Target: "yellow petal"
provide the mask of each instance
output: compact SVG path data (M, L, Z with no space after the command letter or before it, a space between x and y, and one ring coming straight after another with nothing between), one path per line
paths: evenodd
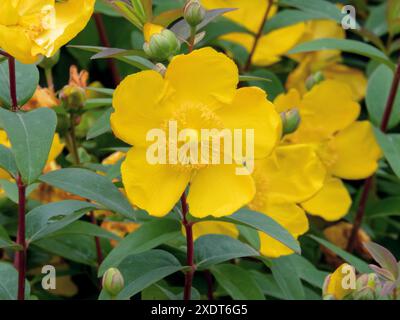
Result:
M151 215L160 217L168 214L179 200L189 181L190 177L190 172L178 171L171 166L165 165L153 165L149 164L146 158L146 149L136 148L132 148L128 153L126 158L121 165L121 169L122 179L125 189L127 195L132 204L147 211Z
M220 103L230 103L235 96L238 79L238 69L235 63L225 55L214 50L208 47L193 51L191 54L177 56L173 58L166 72L165 79L170 82L171 86L176 90L175 95L176 103L183 104L202 104L210 108L218 108Z
M304 209L310 214L314 215L319 216L328 221L335 221L340 219L346 215L352 204L352 200L346 188L343 183L340 179L330 177L326 180L322 189L311 199L306 201L301 204Z
M311 91L305 94L300 106L300 112L302 119L300 126L296 134L300 137L303 129L310 128L314 131L318 131L320 140L327 138L336 132L342 130L347 127L357 119L360 113L360 105L354 101L352 92L347 85L333 80L327 80L313 87Z
M95 0L69 0L55 3L55 13L56 17L55 26L35 39L35 42L44 50L44 54L49 57L55 54L60 48L71 40L80 32L84 29L92 15L94 8Z
M143 33L145 42L150 42L151 37L155 34L161 33L164 29L164 27L156 24L150 23L145 23L143 29Z
M230 165L214 165L198 171L195 175L192 180L188 198L189 208L191 214L196 217L201 218L208 216L212 216L219 217L229 215L233 213L249 203L253 198L255 194L255 187L253 179L250 175L237 175L236 169L238 166L234 164Z
M231 105L222 108L216 111L224 123L224 128L235 129L243 129L243 153L246 149L246 144L245 133L247 129L254 130L254 142L255 158L265 157L269 155L280 139L281 135L281 119L279 115L275 110L274 105L268 101L264 91L255 87L248 87L239 89L234 100Z
M211 234L227 235L233 238L238 238L239 234L239 232L237 228L234 224L225 222L203 221L205 222L198 222L193 225L193 233L194 239L196 239L204 235Z
M354 267L351 266L345 263L341 265L338 269L336 269L334 273L330 275L330 278L326 290L325 294L334 296L336 300L341 300L347 295L349 294L354 290L350 289L344 289L343 285L343 281L345 276L348 275L348 272L344 272L344 268L346 267L353 268L354 271Z
M299 207L293 204L271 200L266 211L264 213L273 219L290 232L295 238L307 232L309 227L308 220L304 211ZM288 255L294 253L291 249L287 247L280 242L271 237L265 233L259 232L260 240L260 251L262 255L273 258Z
M131 145L140 146L146 145L146 136L149 130L159 128L160 129L167 110L162 103L167 91L167 84L159 73L152 71L144 71L129 76L122 81L115 91L113 98L113 106L115 111L111 116L111 124L114 134L120 139Z
M224 16L239 24L243 26L254 33L257 33L260 27L267 9L268 1L266 0L201 0L202 4L208 9L232 8L236 8L238 9L224 14ZM273 16L277 10L277 6L274 5L271 9L269 17Z
M301 97L299 92L295 89L291 89L287 92L289 93L284 93L277 96L274 102L275 107L278 112L284 112L290 110L294 108L299 108L301 101Z
M350 87L353 94L354 100L358 101L362 100L365 96L367 88L368 81L363 72L357 69L348 67L348 66L341 64L333 64L323 69L323 74L326 79L330 79L338 81L346 84Z
M32 55L31 50L34 44L27 35L24 29L18 26L13 26L7 27L0 24L0 47L5 51L14 57L19 61L26 64L31 64L37 62L38 58L36 55Z
M257 185L262 181L266 181L265 193L260 187L261 193L257 192L256 201L262 196L265 200L269 197L274 197L292 203L298 203L307 200L317 193L322 188L326 174L326 170L311 146L305 145L291 145L287 146L281 146L277 148L273 155L266 159L257 161L254 177Z
M378 168L378 162L382 155L382 152L378 144L374 135L372 126L369 121L359 121L354 123L346 129L339 132L331 142L334 150L335 150L338 157L337 160L331 168L331 172L340 178L357 180L366 178L372 175Z
M61 142L58 134L57 132L54 136L53 140L49 154L47 162L53 161L54 160L60 155L63 150L65 146L65 144Z

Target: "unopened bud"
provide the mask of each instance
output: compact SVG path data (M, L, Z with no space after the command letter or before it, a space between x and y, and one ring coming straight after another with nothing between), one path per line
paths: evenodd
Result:
M184 17L186 21L190 26L195 27L199 25L204 19L206 14L206 10L205 9L201 4L199 0L192 0L188 1L184 8Z
M372 273L370 274L365 274L361 276L357 279L356 290L353 294L354 299L359 300L374 300L376 297L376 290L378 286L379 280L376 274Z
M124 287L124 280L122 275L120 271L116 268L109 268L104 274L102 280L102 285L105 291L106 289L107 293L109 293L111 297L115 297L121 292Z
M167 69L162 63L157 63L153 68L153 70L159 73L164 77Z
M58 62L60 57L60 52L59 50L51 57L43 57L39 64L40 67L44 69L50 69L54 67Z
M320 71L318 71L307 78L306 83L305 82L307 90L309 91L316 85L325 80L325 78L322 72Z
M283 126L283 135L285 135L293 133L297 130L301 122L301 117L299 111L295 108L288 111L284 112L281 113L282 122Z
M161 33L155 34L151 37L150 41L145 43L144 44L143 48L145 52L150 58L160 61L166 61L179 52L181 46L180 42L172 31L165 29Z
M86 93L84 89L80 87L71 85L66 85L62 90L60 94L60 98L63 102L66 109L73 111L77 111L81 109L82 109L85 104L86 100Z

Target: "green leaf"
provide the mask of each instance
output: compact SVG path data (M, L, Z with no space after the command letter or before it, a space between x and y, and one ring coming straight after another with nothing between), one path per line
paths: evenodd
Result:
M95 173L89 170L77 168L68 168L50 172L41 176L39 180L48 184L66 191L80 196L97 202L109 209L113 211L121 214L131 219L134 219L134 210L127 200L113 183L107 178L101 175Z
M123 300L128 299L151 285L172 274L183 269L183 267L173 255L165 251L159 250L153 250L129 256L119 264L118 268L124 277L125 287L116 298Z
M98 108L103 107L107 107L112 105L112 99L110 98L94 98L86 101L85 104L84 108L85 110L89 110Z
M101 135L108 132L111 132L110 117L113 110L114 109L110 108L106 110L105 110L103 114L95 121L88 131L86 138L88 140L92 139Z
M91 86L87 87L86 86L86 90L92 91L95 92L109 96L113 96L115 90L113 89L105 88L89 87Z
M239 76L239 80L240 82L257 81L268 82L272 82L272 80L270 79L256 76L248 75L241 75Z
M400 134L385 134L380 130L375 128L374 132L379 144L383 151L386 158L397 177L400 177Z
M154 248L170 240L174 239L181 234L181 226L178 221L166 219L158 219L143 224L134 232L125 237L109 254L105 259L101 265L98 272L99 276L102 276L106 270L112 267L116 267L123 259L132 254L136 254L144 252Z
M0 300L17 300L18 286L18 273L12 264L0 261ZM29 299L30 293L30 285L28 281L25 281L25 299Z
M247 271L235 265L229 264L224 264L220 265L212 266L211 271L215 277L220 286L235 300L266 300L261 290L258 285Z
M11 150L5 146L0 144L0 167L9 173L14 177L18 176L17 175L17 168L14 156Z
M299 254L301 250L299 244L295 238L285 229L279 224L267 215L257 212L251 210L246 208L247 209L242 209L232 215L220 218L215 218L207 217L206 220L212 220L223 221L237 224L241 224L263 232L285 245Z
M296 270L300 278L305 281L317 288L322 289L323 284L325 279L328 274L328 272L323 271L319 270L310 262L302 256L295 254L293 254L287 257L290 259L292 264L296 267Z
M42 205L35 208L28 213L26 217L26 232L27 242L31 242L36 241L65 227L69 224L77 220L89 211L97 208L97 206L91 203L82 201L72 200L66 200L64 201L56 202Z
M384 65L380 65L371 75L368 82L368 86L366 100L367 108L371 119L374 124L378 127L380 127L387 103L393 80L394 74L392 70L388 67ZM389 124L389 128L393 128L400 123L400 92L396 97L396 99L394 103L394 107Z
M279 0L279 4L294 7L303 11L311 13L318 15L322 18L334 20L340 24L344 16L336 5L327 1L321 0L306 0L308 1L300 0Z
M16 249L16 250L20 248L20 246L16 243L11 240L7 232L1 224L0 226L0 247L1 249L5 248Z
M245 244L240 241L224 235L209 234L201 237L196 240L194 244L195 259L197 267L200 269L206 269L213 265L233 259L237 258L253 256L259 256L258 252L246 244Z
M125 56L119 54L112 56L116 59L126 63L135 67L141 70L150 70L154 69L155 65L150 61L147 59L140 56L134 55ZM105 50L110 50L111 48L102 47L90 46L85 46L71 45L68 47L73 48L80 49L85 51L97 53L101 52Z
M296 269L296 266L293 262L290 257L285 256L275 259L271 259L271 270L275 280L282 291L286 299L291 300L301 300L305 299L305 295L302 282L298 273Z
M16 85L17 97L18 105L22 106L32 97L36 89L39 82L39 72L35 64L23 64L17 61L16 62ZM12 103L10 95L9 73L8 62L7 60L0 63L0 99L7 107L11 107Z
M342 39L335 39L325 38L311 41L300 44L289 52L289 54L292 54L325 50L338 50L351 53L357 54L377 61L386 65L390 68L394 70L395 69L395 65L383 52L372 46L368 44L358 41L354 40Z
M309 237L318 243L322 245L328 249L332 251L348 263L356 268L359 272L364 273L370 273L371 271L367 263L366 263L360 259L340 248L334 245L326 240L320 238L313 235L309 235Z
M268 82L256 80L249 81L249 85L259 87L268 93L268 100L272 101L279 95L285 92L285 89L280 79L272 72L265 69L259 69L252 72L251 75L258 77L266 78L271 80L272 81Z
M57 123L57 118L55 112L49 108L40 108L27 113L13 112L0 108L0 121L7 134L12 146L12 151L15 157L16 163L23 180L28 185L33 183L41 174L47 160L52 143Z
M18 188L15 182L5 179L0 179L0 185L3 189L5 191L6 195L9 199L15 203L18 203L19 197L18 192ZM30 185L26 188L25 196L27 197L37 188L39 184L35 183Z
M85 264L85 265L96 266L97 264L97 255L95 243L93 236L70 234L65 235L53 236L46 237L32 243L32 245L52 254L60 256L75 262Z

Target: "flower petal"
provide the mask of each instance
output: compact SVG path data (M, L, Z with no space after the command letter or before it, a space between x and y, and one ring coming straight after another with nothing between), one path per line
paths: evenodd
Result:
M322 189L315 196L301 204L302 206L309 214L319 216L328 221L335 221L340 219L346 215L352 204L352 200L350 196L348 191L340 179L330 177L326 180Z
M230 103L235 96L238 79L238 69L235 63L225 55L214 50L214 49L207 47L192 52L186 55L181 55L174 57L166 71L165 79L170 82L171 86L176 90L174 98L177 104L198 103L205 105L211 109L219 107L221 103Z
M130 201L135 205L147 211L151 215L159 217L164 216L170 212L179 200L189 182L191 173L189 172L175 170L173 167L166 165L150 165L146 159L146 150L142 148L132 148L128 153L126 158L121 165L122 180L125 188L126 193Z
M331 143L338 157L338 159L332 167L331 172L340 178L357 180L366 178L372 175L378 168L378 161L382 156L382 152L378 144L374 135L372 126L369 121L359 121L354 123L350 126L337 134Z
M233 129L242 129L243 137L243 153L246 149L246 144L245 133L246 129L254 129L254 148L255 158L265 157L269 155L280 139L281 135L281 119L278 113L276 112L273 104L267 100L266 93L261 89L254 87L248 87L239 89L234 100L231 105L222 108L216 111L222 120L225 128Z
M193 225L193 233L194 239L196 239L204 235L211 234L227 235L233 238L238 238L239 234L239 232L237 228L234 224L225 222L204 221L202 222L198 222Z
M301 101L301 97L299 92L295 89L291 89L286 93L281 94L274 99L274 104L278 112L284 112L290 110L294 108L298 108L300 105Z
M212 216L219 217L229 215L233 213L247 204L252 200L255 194L255 187L253 179L250 175L237 175L236 169L239 167L235 164L227 165L214 165L201 170L196 173L192 180L188 197L189 209L191 214L196 217L201 218L208 216Z
M283 227L287 229L295 238L307 232L309 228L308 220L305 213L301 208L294 204L276 201L271 200L268 205L268 209L264 213L266 214L277 222ZM261 254L268 257L275 258L294 253L291 249L264 233L259 232L260 240L260 250Z
M0 25L0 47L5 51L14 57L19 61L26 64L31 64L37 62L38 56L32 55L31 50L34 45L23 29L17 26L8 27L6 26Z
M149 130L161 127L163 120L167 111L162 102L167 90L167 84L159 73L152 71L144 71L129 76L122 81L115 91L113 99L113 106L115 111L111 116L111 124L114 134L120 139L131 145L140 146L146 145L146 136Z

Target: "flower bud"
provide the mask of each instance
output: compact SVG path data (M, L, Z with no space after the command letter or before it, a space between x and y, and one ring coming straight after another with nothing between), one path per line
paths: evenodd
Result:
M320 71L318 71L307 78L306 83L306 87L309 92L315 85L316 85L325 80L325 78L322 72Z
M80 87L72 85L66 85L62 90L60 94L60 98L63 102L64 103L64 107L68 110L75 111L82 109L85 104L86 100L86 93L84 89Z
M376 293L379 282L378 276L376 274L372 273L370 274L365 274L361 276L357 279L356 286L356 290L353 294L354 299L359 300L374 300L376 297Z
M293 133L297 130L300 124L301 120L300 114L298 110L299 109L294 108L285 112L282 112L281 115L283 127L283 135L285 135Z
M116 268L109 268L104 274L102 280L102 285L104 289L105 290L113 297L115 297L121 292L124 287L124 280L122 275L118 269Z
M60 57L60 52L59 50L51 57L43 57L39 64L40 67L44 69L50 69L54 67L58 62Z
M206 14L206 10L204 8L201 4L199 0L189 0L185 6L184 9L184 17L186 21L191 27L195 27L201 23L204 19Z
M143 48L146 54L151 58L156 60L163 61L167 60L178 53L180 49L181 45L175 34L171 31L165 28L161 33L155 34L151 37L150 41L144 44Z

